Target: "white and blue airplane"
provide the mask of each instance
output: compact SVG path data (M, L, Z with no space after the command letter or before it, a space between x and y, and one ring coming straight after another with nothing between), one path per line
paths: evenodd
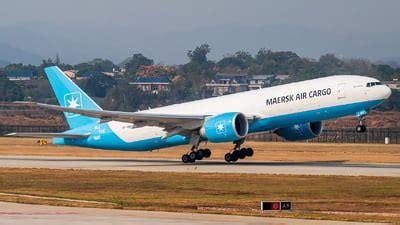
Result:
M8 136L53 138L53 144L87 147L112 150L147 151L174 146L190 144L192 149L182 156L182 162L187 163L210 157L211 153L210 149L199 149L200 142L232 142L234 146L231 152L225 154L225 160L230 163L253 155L253 148L240 148L246 137L252 133L271 131L284 138L291 141L311 139L320 135L323 129L322 121L349 115L357 115L360 124L356 128L358 132L365 132L366 128L363 118L370 109L380 104L391 95L391 90L376 79L362 76L350 75L338 75L298 82L228 95L161 107L138 112L125 112L104 110L99 106L58 68L58 66L45 68L45 72L58 100L59 106L39 103L28 103L47 109L63 112L70 129L62 133L12 133Z

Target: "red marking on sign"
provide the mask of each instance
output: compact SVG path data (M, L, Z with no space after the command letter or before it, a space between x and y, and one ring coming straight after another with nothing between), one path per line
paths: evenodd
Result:
M272 210L280 210L280 203L278 202L273 202L272 206Z

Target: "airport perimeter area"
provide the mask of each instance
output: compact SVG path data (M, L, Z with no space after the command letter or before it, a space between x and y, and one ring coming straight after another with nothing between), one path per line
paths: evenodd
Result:
M201 217L204 213L247 216L307 219L323 220L320 224L331 222L326 220L369 222L400 222L400 152L399 145L355 144L286 143L250 142L245 144L255 149L254 157L234 163L227 164L221 159L231 146L227 144L207 144L213 151L212 159L188 165L180 163L180 156L187 151L187 146L177 147L159 151L147 152L132 152L108 151L48 145L37 145L33 139L0 138L0 201L10 202L49 205L115 209L177 212L205 218L196 222L212 223L233 222L250 224L311 223L310 221L258 220L251 217L241 220L217 218ZM293 204L293 210L289 212L260 212L260 204L261 200L290 200ZM36 211L21 205L21 208L30 212L11 211L20 215L39 213L57 212L58 207ZM3 218L7 218L13 213L0 210ZM162 224L171 221L169 219L151 222ZM124 219L116 217L123 225ZM60 211L74 211L67 208Z

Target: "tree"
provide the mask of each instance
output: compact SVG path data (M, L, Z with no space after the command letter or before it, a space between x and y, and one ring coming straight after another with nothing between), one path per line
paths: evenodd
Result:
M392 80L392 76L394 78L393 76L399 72L397 70L388 65L374 65L372 68L374 72L373 71L373 76L377 78L378 79L385 81L389 81Z
M215 75L214 66L215 68L215 63L211 61L207 60L207 55L210 51L208 44L202 44L201 46L197 46L192 52L192 50L188 51L187 55L190 60L187 64L183 65L178 73L183 74L183 81L182 81L185 85L184 87L190 90L191 95L185 97L186 100L190 100L197 99L204 97L205 93L205 82L209 80L213 76Z
M208 44L203 44L199 46L198 46L193 50L189 50L187 54L190 60L190 62L198 63L202 64L207 62L207 55L211 50Z
M37 68L36 66L30 64L28 65L24 65L21 63L17 63L19 64L11 64L7 65L4 69L4 71L23 70L32 71L32 72L36 72Z
M255 62L260 65L261 64L265 61L268 55L269 54L273 51L269 50L266 50L265 48L261 48L257 53L255 57Z
M18 85L13 82L8 80L8 79L2 71L0 71L0 101L20 101L24 99L24 96L23 91Z
M61 61L58 53L56 54L55 63L57 66L61 64Z
M126 71L131 74L136 74L136 73L140 68L142 66L149 66L154 64L154 62L153 60L146 57L140 53L136 54L134 54L131 60L128 61L125 66Z
M111 110L128 111L144 110L150 107L157 107L173 103L169 100L173 99L171 93L165 92L161 92L158 94L144 92L133 86L123 81L118 85L114 87L109 90L106 97L102 102L104 107Z
M232 56L225 57L218 62L217 65L218 67L222 68L226 68L231 66L236 67L241 69L245 69L250 67L254 61L254 60L250 53L249 53L245 51L238 51Z
M353 74L370 76L372 75L371 72L372 65L370 61L363 59L350 59L345 61L345 65L344 67L346 72L348 72L348 74Z
M42 63L39 67L37 71L37 74L39 78L43 78L47 76L44 75L44 68L52 66L55 66L56 65L51 58L46 59L48 60L43 59L42 62Z
M289 51L282 51L274 52L270 50L261 49L257 54L256 57L256 62L261 64L261 73L270 74L288 74L292 71L291 67L297 63L297 67L300 61L301 63L301 59L296 53Z
M82 73L88 71L107 72L112 72L115 65L114 66L113 62L107 59L96 58L88 62L77 64L74 68Z
M319 68L319 75L324 76L336 74L340 74L344 72L344 62L339 59L333 54L326 54L321 56L318 62Z
M116 85L116 81L111 77L106 75L95 75L97 76L90 77L87 81L85 85L85 89L89 95L102 98L106 96L108 90Z
M96 58L92 60L88 63L93 66L92 70L94 71L103 72L112 72L114 67L114 66L113 62L107 59Z

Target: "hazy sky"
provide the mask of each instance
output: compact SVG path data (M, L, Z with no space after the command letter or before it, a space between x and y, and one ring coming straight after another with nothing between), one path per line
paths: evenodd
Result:
M71 0L67 1L47 0L24 1L20 0L1 0L0 5L0 44L26 51L38 57L52 57L58 52L65 62L74 63L98 57L108 58L117 63L133 53L140 52L160 63L183 63L187 61L186 52L203 43L208 43L212 50L209 58L218 59L224 55L239 50L246 50L254 54L259 48L264 47L276 50L293 50L302 56L317 57L322 54L331 52L344 57L358 57L376 59L400 56L400 0L278 0L274 1L264 0L197 0L145 0L141 1L125 0Z

